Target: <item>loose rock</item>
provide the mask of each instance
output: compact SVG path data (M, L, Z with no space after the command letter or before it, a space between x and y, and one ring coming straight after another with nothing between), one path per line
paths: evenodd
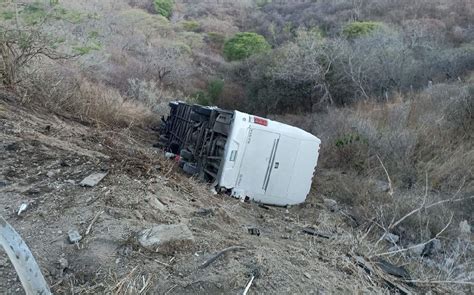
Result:
M149 250L166 254L172 253L185 247L189 246L194 243L194 237L192 233L186 225L182 224L176 224L174 225L159 225L146 229L142 231L138 234L138 241L141 246Z
M463 220L465 221L461 221L459 225L460 232L463 234L470 234L471 232L471 227L468 222L467 220Z
M421 254L421 256L430 256L435 254L441 251L442 246L441 245L441 241L438 239L434 239L425 245Z
M82 180L80 183L81 186L93 187L97 185L108 173L106 172L104 173L95 173L91 174Z
M417 256L421 256L424 248L425 246L423 244L420 244L416 245L409 245L410 250L409 250L412 255ZM412 247L414 248L411 248Z
M155 197L151 195L149 196L148 196L147 200L151 207L152 207L157 210L164 211L166 209L165 205L161 202Z
M377 192L388 192L390 189L390 184L387 182L378 180L376 181L375 182L375 188Z

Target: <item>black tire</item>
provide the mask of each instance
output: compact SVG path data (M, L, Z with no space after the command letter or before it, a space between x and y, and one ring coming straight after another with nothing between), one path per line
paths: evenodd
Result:
M183 160L188 161L192 160L193 156L191 152L185 149L183 149L180 151L180 155Z
M197 167L190 163L186 162L183 167L183 170L187 173L193 175L195 175L199 173L199 169Z
M208 107L206 107L198 105L193 105L193 110L194 112L204 116L209 117L211 115L212 111L213 110Z
M180 146L178 142L172 142L169 147L170 152L172 152L174 154L178 154Z

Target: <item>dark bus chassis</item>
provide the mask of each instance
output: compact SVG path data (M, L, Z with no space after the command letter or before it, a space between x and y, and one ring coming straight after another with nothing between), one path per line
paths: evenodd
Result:
M225 110L215 107L208 107L194 104L193 105L178 101L169 103L170 109L170 114L166 118L162 117L162 122L160 128L160 134L159 145L166 151L180 156L179 163L183 170L189 174L196 175L208 182L215 182L218 178L222 157L224 156L227 137L230 131L232 121L235 112Z

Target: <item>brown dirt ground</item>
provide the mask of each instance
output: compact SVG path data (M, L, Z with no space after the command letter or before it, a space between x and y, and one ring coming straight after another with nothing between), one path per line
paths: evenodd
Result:
M353 234L341 215L324 209L317 194L312 193L304 204L287 209L275 207L263 208L254 203L245 203L226 195L215 195L203 184L182 174L172 161L163 159L160 151L151 147L156 135L153 131L131 130L111 131L90 127L73 118L67 118L39 110L34 111L0 101L1 158L0 177L0 213L22 236L31 249L54 293L61 294L197 294L240 294L254 271L259 273L248 294L383 293L389 290L366 279L364 274L346 255L351 249ZM136 233L152 224L186 223L194 234L195 242L191 248L177 249L170 255L147 252L136 243ZM5 254L0 252L0 294L24 294L14 270ZM83 234L95 215L103 211L94 224L90 233L82 239L78 247L67 242L67 231L76 229ZM86 175L103 170L109 171L107 177L94 188L85 188L77 185ZM234 245L244 246L245 250L228 253L203 270L198 267L208 258L222 249ZM330 239L309 236L300 231L304 225L310 225L330 234ZM155 196L165 204L165 210L154 209L146 201L146 196ZM261 232L261 236L249 235L247 226L257 226ZM16 213L20 204L29 203L28 209L19 217ZM213 215L201 216L195 213L202 208L212 209ZM69 262L66 270L59 269L59 258L64 258Z

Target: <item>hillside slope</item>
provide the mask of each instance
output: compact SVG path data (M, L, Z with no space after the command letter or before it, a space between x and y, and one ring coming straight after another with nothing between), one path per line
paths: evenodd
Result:
M260 207L256 204L244 203L225 195L213 195L207 186L181 174L172 161L163 159L159 150L150 148L155 135L152 131L101 131L81 124L74 120L63 118L37 110L33 112L10 103L2 103L0 108L2 155L1 215L16 228L34 253L54 293L136 293L141 289L160 294L208 293L235 293L243 290L252 272L260 274L250 289L257 293L311 293L326 292L349 293L355 290L382 292L384 286L373 285L349 258L353 235L342 221L342 214L324 210L319 197L313 193L305 204L291 208ZM156 224L187 224L196 240L190 247L172 249L167 255L150 252L140 247L135 238L138 232ZM8 294L22 294L22 288L8 259L2 254L0 289ZM213 254L229 246L244 246L244 250L230 253L203 269L198 267ZM108 170L106 178L93 188L82 187L77 184L90 173ZM314 226L332 238L328 239L308 235L300 232L305 225ZM84 237L77 246L67 242L67 232L73 229L78 230ZM28 209L18 217L17 210L22 203L28 203ZM259 236L249 234L247 227L256 227L261 231ZM84 233L98 212L102 212L93 224L88 235ZM160 200L162 208L151 201L152 197Z
M474 5L468 0L351 0L285 1L72 0L50 1L23 0L0 2L0 213L19 231L35 254L54 293L109 294L240 293L254 274L250 293L268 294L428 292L474 294L474 237L471 226L474 222ZM155 128L161 115L168 113L168 102L176 99L251 113L299 127L321 138L321 153L311 193L304 204L289 208L264 207L211 193L209 186L186 176L161 151L152 147L158 137ZM23 293L6 256L0 256L0 293ZM165 231L173 241L165 247L149 246L156 230ZM95 187L82 187L80 183L86 176L100 172L108 175ZM76 245L68 243L68 232L76 229L83 239ZM233 250L202 267L205 261L229 246ZM320 235L312 236L302 230L309 225ZM394 271L411 273L400 278L386 274ZM27 206L26 212L17 213L22 204Z

